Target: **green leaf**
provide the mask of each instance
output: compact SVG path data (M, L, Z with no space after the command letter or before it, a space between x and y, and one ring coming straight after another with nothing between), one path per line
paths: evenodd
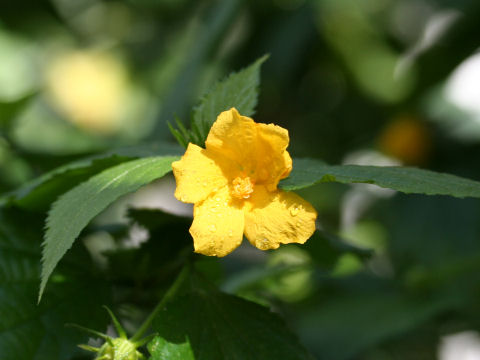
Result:
M18 189L5 195L0 202L11 203L27 209L43 209L52 203L58 195L67 191L79 183L85 181L93 175L105 169L127 161L143 157L159 155L181 155L182 149L176 145L160 143L156 143L116 149L86 158L78 160L55 169L27 183Z
M286 190L296 190L308 187L321 182L358 183L366 183L407 193L414 193L430 195L447 195L461 198L468 197L480 197L480 182L475 181L448 174L441 173L415 168L405 167L342 165L329 165L319 160L307 159L295 159L292 172L289 177L280 183L280 187Z
M194 109L192 126L198 129L203 139L205 139L211 126L221 112L234 107L244 116L249 116L253 115L257 104L259 86L260 84L260 68L269 56L263 56L257 60L251 65L239 72L230 74L226 79L217 83L201 100L199 105Z
M156 336L148 345L149 353L150 351L151 356L150 360L196 360L190 343L187 338L184 343L170 343L166 340L159 336Z
M47 229L44 242L42 272L39 300L40 299L48 279L57 264L79 235L83 228L99 213L115 200L121 196L135 191L142 186L163 176L171 170L171 164L178 157L149 157L127 162L108 169L93 177L61 196L53 205L49 213L46 224Z
M253 115L257 104L260 80L260 68L263 62L265 62L268 56L263 56L246 68L236 73L233 73L223 80L217 83L201 100L199 105L194 108L190 131L185 134L185 129L178 125L180 130L173 129L173 134L181 144L187 144L191 142L203 147L205 140L212 125L220 113L234 107L244 116L249 116Z
M170 302L159 314L154 320L153 328L159 335L148 346L151 355L151 360L171 360L175 359L190 360L217 360L248 359L252 360L279 359L290 360L313 359L301 345L297 338L289 331L280 317L264 307L232 295L225 294L206 286L202 286Z
M90 257L80 243L68 255L55 272L51 285L45 293L42 303L38 305L35 302L38 290L38 279L40 275L41 239L43 219L28 213L10 210L0 209L0 218L0 359L5 360L69 360L74 354L82 352L75 345L87 341L88 335L65 326L69 322L104 331L108 323L108 318L100 305L111 303L110 287L106 282L95 277Z

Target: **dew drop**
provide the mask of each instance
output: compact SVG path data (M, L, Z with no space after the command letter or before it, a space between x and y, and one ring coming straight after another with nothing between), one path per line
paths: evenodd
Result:
M231 237L233 236L233 230L231 229L229 230L228 231L228 236Z
M293 206L290 208L290 212L291 216L295 216L299 213L299 209L300 210L298 206Z
M265 250L269 248L269 242L267 238L262 238L261 240L257 240L255 244L257 248L262 249L260 250Z
M208 229L209 229L209 231L213 233L216 232L217 229L215 225L213 224L211 225L210 225Z

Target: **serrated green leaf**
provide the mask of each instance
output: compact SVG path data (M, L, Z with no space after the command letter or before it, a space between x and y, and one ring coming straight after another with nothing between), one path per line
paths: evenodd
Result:
M202 98L199 105L194 108L190 131L186 133L180 124L178 124L180 131L172 132L176 138L180 137L179 143L183 144L194 143L200 146L204 146L205 140L212 125L220 113L234 107L244 116L249 116L253 115L257 103L260 80L260 68L263 62L265 62L268 56L263 56L246 68L231 74L226 78L219 82L206 94Z
M100 305L110 304L110 288L106 282L95 277L89 255L82 246L75 246L55 272L54 280L45 293L42 303L37 305L35 300L38 290L38 279L40 275L39 263L41 256L41 238L43 219L28 213L10 210L0 209L0 359L5 360L68 360L81 351L75 345L87 341L88 335L75 329L66 327L66 323L74 323L104 331L108 323L108 318Z
M249 116L253 115L257 103L260 80L260 68L269 56L263 56L257 60L251 65L237 73L233 73L223 80L217 83L201 100L199 105L194 108L192 124L192 128L197 128L203 142L204 142L211 126L221 112L234 107L244 116Z
M185 135L184 131L181 129L184 129L183 123L182 125L181 122L177 120L176 123L180 130L175 129L169 122L167 124L170 131L180 145L186 148L188 145L187 141L188 135Z
M366 183L407 193L414 193L430 195L447 195L461 198L468 197L480 197L480 182L475 181L453 175L415 168L406 167L343 165L329 165L321 161L312 159L294 159L292 172L288 178L281 181L280 187L285 190L296 190L308 187L321 182L358 183Z
M11 203L26 209L43 209L54 201L57 196L67 191L79 183L85 181L91 176L105 169L127 161L143 157L161 155L166 155L173 156L182 154L182 149L177 145L160 143L156 143L116 149L111 150L105 153L78 160L55 169L37 178L30 181L18 189L14 191L4 195L0 202Z
M235 106L241 114L247 116L253 115L257 103L258 93L260 82L260 66L267 60L268 56L266 55L257 60L251 65L235 73L230 74L227 78L217 83L210 92L203 96L198 106L194 108L194 122L199 125L213 123L219 113Z
M294 360L313 359L300 344L298 340L287 328L279 316L273 313L267 308L232 295L225 294L206 286L202 286L170 302L156 317L153 324L153 329L160 335L148 345L152 360L172 360L176 359L189 360L224 360L243 359L257 360L273 359Z
M39 295L40 299L48 279L57 264L76 239L82 230L90 221L94 217L103 210L111 203L121 196L135 191L142 186L163 176L171 170L171 164L178 157L149 157L127 162L108 169L93 177L61 196L53 205L47 218L45 239L43 244L42 275Z

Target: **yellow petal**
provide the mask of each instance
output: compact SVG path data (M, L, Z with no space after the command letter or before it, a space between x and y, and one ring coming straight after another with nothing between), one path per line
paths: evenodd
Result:
M194 244L195 252L210 256L215 256L222 257L230 253L241 244L243 238L244 222L244 214L241 202L232 198L228 188L224 187L217 192L212 194L206 200L194 205L194 220L190 232L194 240Z
M250 118L240 115L236 109L232 109L222 112L212 126L205 143L207 150L220 153L230 159L237 164L237 172L245 172L247 176L251 176L250 171L256 170L257 156L256 148L257 136L257 130L255 122Z
M265 184L270 191L275 190L279 180L288 176L292 168L292 160L286 149L289 143L288 131L281 127L271 124L257 124L258 128L258 140L257 144L258 152L258 157L257 172L260 176L257 176L257 183L261 184Z
M177 185L175 193L176 198L183 202L194 203L204 200L212 193L225 186L228 182L219 164L218 157L214 157L205 150L198 146L190 143L185 153L179 161L172 163L173 172L176 180Z
M288 130L272 124L257 124L251 119L241 115L233 108L220 114L211 129L206 141L206 149L220 153L234 162L237 166L232 170L238 173L230 175L233 180L240 172L249 177L256 183L269 185L270 190L275 189L279 180L287 176L291 170L292 164L290 156L286 151L289 141Z
M299 243L303 244L313 233L315 229L315 220L317 215L315 210L309 203L299 196L291 192L286 192L279 190L272 192L267 191L264 186L257 186L246 206L245 215L245 235L251 244L262 250L273 249L278 248L280 244L293 243Z

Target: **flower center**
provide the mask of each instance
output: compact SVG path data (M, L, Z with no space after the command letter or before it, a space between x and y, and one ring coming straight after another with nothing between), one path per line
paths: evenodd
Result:
M253 192L254 190L254 184L249 177L237 177L233 180L232 185L233 185L232 194L235 197L239 199L248 199Z

